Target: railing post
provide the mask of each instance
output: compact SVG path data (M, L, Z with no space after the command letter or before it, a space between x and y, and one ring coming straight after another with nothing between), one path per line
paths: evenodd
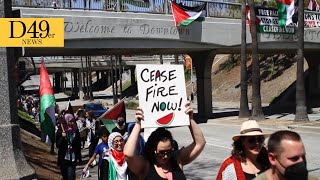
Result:
M168 14L168 0L164 0L164 14Z
M117 4L116 11L119 12L121 11L120 6L121 6L120 1L121 0L117 0Z
M205 2L206 4L205 9L206 7L206 17L209 17L210 16L209 11L209 2Z
M152 8L153 12L156 12L155 5L155 0L151 1L154 2L152 4Z

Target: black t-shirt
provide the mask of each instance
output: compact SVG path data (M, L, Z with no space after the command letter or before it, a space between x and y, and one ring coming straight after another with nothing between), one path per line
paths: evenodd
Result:
M186 178L183 172L179 166L174 158L171 159L172 167L172 176L174 180L186 180ZM159 176L153 164L150 164L150 168L146 178L144 179L147 180L167 180Z
M127 132L127 128L125 127L124 129L120 129L117 127L116 127L112 129L112 132L119 132L122 136Z

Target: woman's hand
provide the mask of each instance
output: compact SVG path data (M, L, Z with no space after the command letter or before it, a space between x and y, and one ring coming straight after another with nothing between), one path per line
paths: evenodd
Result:
M190 101L187 101L186 105L185 106L186 108L185 113L189 115L189 120L192 120L193 118L193 110L191 106Z
M144 117L142 109L139 107L138 106L136 110L135 117L136 123L141 123L141 120L144 120Z
M82 171L84 174L86 172L88 168L88 164L86 164Z
M62 132L62 137L66 137L66 133L64 132Z

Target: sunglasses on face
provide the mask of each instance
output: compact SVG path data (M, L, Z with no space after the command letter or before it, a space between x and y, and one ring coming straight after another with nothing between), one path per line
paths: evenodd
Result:
M164 158L165 156L170 157L172 156L173 152L173 150L165 150L157 152L155 151L156 156L159 158Z
M251 144L255 144L257 142L261 144L264 142L265 138L263 136L259 136L257 137L250 137L248 138L248 142Z

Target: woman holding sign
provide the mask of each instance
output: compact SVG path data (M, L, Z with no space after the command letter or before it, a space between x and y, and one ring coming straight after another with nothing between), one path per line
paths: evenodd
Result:
M151 134L147 141L145 145L144 152L144 158L136 154L135 155L135 151L137 144L141 128L141 122L144 118L142 109L138 108L137 109L135 117L136 121L136 124L132 131L126 144L124 149L124 153L130 170L137 175L142 179L152 180L163 179L170 179L168 180L177 179L181 180L186 179L182 169L184 165L188 164L194 160L202 151L206 143L202 132L196 123L193 119L193 111L189 102L186 105L185 113L189 114L190 125L189 127L191 135L192 135L193 141L190 145L175 152L173 150L174 146L173 142L174 142L173 138L170 132L163 128L159 128Z

